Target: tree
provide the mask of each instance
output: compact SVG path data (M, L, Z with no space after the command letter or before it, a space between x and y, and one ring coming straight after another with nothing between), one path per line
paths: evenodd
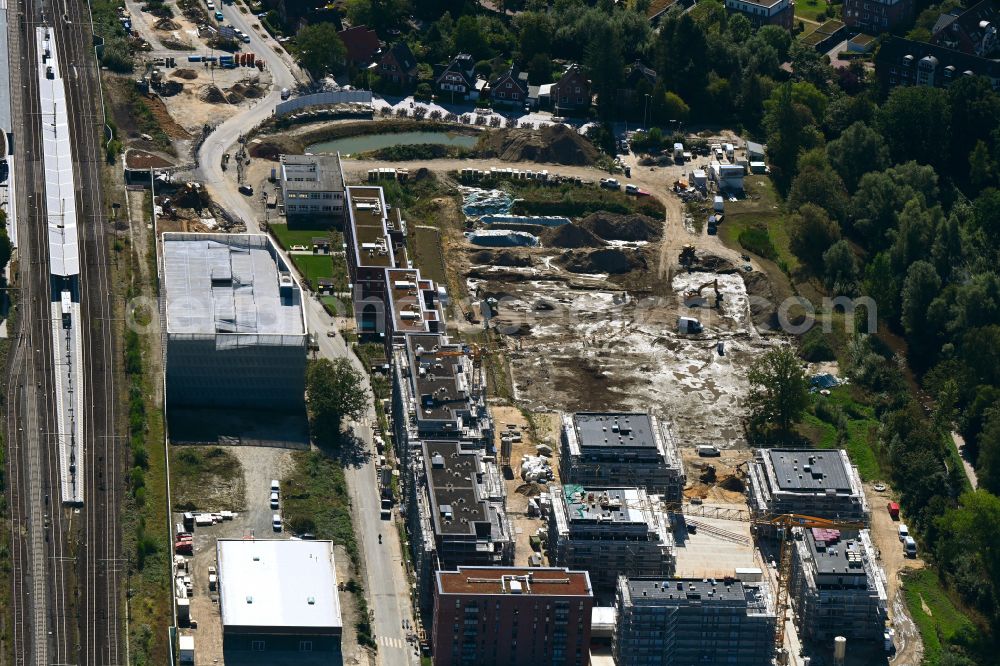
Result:
M977 189L981 189L996 183L996 171L997 167L996 163L992 158L985 142L979 139L969 156L969 182Z
M879 134L862 122L856 122L846 129L839 138L827 144L826 151L830 164L841 177L848 191L853 192L857 187L862 176L871 171L879 171L888 167L888 149Z
M926 324L928 308L941 289L941 281L932 264L923 260L912 263L906 273L902 293L902 324L915 353L911 355L911 361L915 361L923 353L927 353L933 340Z
M477 18L469 15L463 15L456 21L453 37L454 49L458 52L471 54L475 60L483 59L490 55L486 37Z
M689 107L680 96L672 92L666 92L664 99L664 111L671 120L675 120L682 121L686 120L690 111Z
M600 34L596 36L587 49L586 56L587 67L592 81L593 90L597 96L598 115L603 119L609 119L614 110L614 105L618 89L624 76L624 63L621 51L621 43L616 33L611 26L606 25Z
M849 204L847 192L839 176L825 161L825 154L818 150L809 153L818 152L823 158L823 163L815 166L800 167L792 183L788 196L788 204L794 210L807 203L815 204L824 210L839 223L846 223Z
M734 43L741 44L751 37L752 31L752 26L748 18L742 14L736 14L729 19L728 25L730 37Z
M750 389L746 401L748 425L753 434L768 439L772 429L779 440L788 439L793 425L799 421L809 404L808 383L797 356L791 348L783 347L768 352L751 366L748 374Z
M903 86L893 89L878 115L879 126L886 140L892 159L897 163L913 160L919 163L939 166L947 163L950 151L951 131L951 112L947 92L942 89L925 86Z
M405 0L347 0L346 11L352 25L366 25L380 32L385 31L398 25L403 18L409 14L410 10L409 2ZM425 3L422 1L414 3L418 7Z
M306 390L311 431L314 441L328 445L335 444L339 441L341 424L344 419L358 420L365 414L369 401L368 391L364 388L362 375L352 367L348 360L341 358L335 360L321 359L309 363L306 376Z
M785 83L775 88L765 104L764 126L767 132L768 154L776 184L785 192L795 174L799 153L821 144L822 136L816 127L817 119L825 108L824 96L810 84L797 84Z
M320 76L339 71L343 68L346 56L346 49L343 42L340 38L334 25L330 23L318 23L305 26L296 34L296 50L300 64L314 74Z
M544 53L538 53L532 57L527 67L529 82L533 85L543 85L552 81L552 61L550 56Z
M791 219L790 242L791 250L814 270L822 265L823 254L836 242L840 239L840 228L827 214L825 210L812 203L805 203Z
M839 240L829 247L823 254L823 262L825 281L828 288L837 294L851 295L857 292L857 282L859 271L857 259L846 240Z

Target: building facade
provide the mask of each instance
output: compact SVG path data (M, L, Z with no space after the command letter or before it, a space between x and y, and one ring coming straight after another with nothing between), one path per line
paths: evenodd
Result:
M587 572L556 568L458 567L457 571L439 571L436 575L433 639L434 666L480 666L488 664L506 664L548 666L588 666L593 596Z
M645 413L604 413L582 412L562 417L561 475L562 481L592 487L643 487L648 493L661 495L665 501L680 503L686 480L674 438L667 424L656 417Z
M775 651L776 612L766 585L744 583L733 578L719 579L696 579L628 578L623 576L618 579L616 594L616 620L613 641L613 654L617 666L701 666L705 664L729 664L737 666L771 666Z
M932 31L932 41L935 45L974 56L996 58L1000 44L997 32L1000 25L1000 3L996 0L983 0L965 9L959 8L940 16Z
M280 165L280 183L284 210L287 216L316 215L342 217L344 213L345 197L344 180L339 155L281 155L279 159Z
M380 53L377 59L379 76L385 81L408 88L417 84L417 62L408 45L404 42L397 42Z
M776 25L788 30L792 29L794 21L794 0L761 0L757 1L751 0L726 0L725 5L729 13L741 13L749 19L753 27L757 28L767 25Z
M292 410L301 408L304 402L307 332L301 289L269 238L263 235L166 233L162 236L164 300L165 304L167 401L169 406L194 407L222 407L261 410Z
M1000 90L1000 62L987 58L971 55L932 44L895 37L887 37L882 43L875 57L876 75L881 88L885 90L902 85L922 85L946 88L952 81L964 76L984 76L989 79L994 90Z
M435 89L444 101L459 100L457 101L478 99L477 81L474 69L475 62L470 54L459 54L445 65L439 66L435 81Z
M567 66L561 78L550 86L549 91L550 100L555 114L566 114L570 115L583 112L590 108L591 100L591 84L584 74L582 68L574 63Z
M668 517L659 505L653 502L644 490L635 488L586 489L581 486L552 486L552 507L548 522L548 546L550 562L558 566L589 571L594 590L600 593L613 593L619 575L634 577L650 576L668 577L673 574L675 563L674 545Z
M481 451L465 442L442 440L424 441L419 454L412 454L413 482L408 485L408 529L410 534L419 611L429 620L433 605L434 573L440 569L453 569L459 566L507 566L513 564L515 537L505 509L505 490L502 475L493 461L487 460Z
M793 555L793 571L790 590L800 629L800 634L816 641L828 641L839 635L854 640L881 640L887 617L887 587L884 572L875 559L875 551L868 530L845 532L838 530L805 529L801 539L795 541Z
M770 517L786 514L801 514L833 520L867 523L871 517L857 468L853 466L844 450L757 449L748 466L748 503L752 514L757 517Z
M493 79L490 83L490 96L495 104L521 106L525 104L528 92L527 79L527 73L517 71L512 67Z
M844 0L843 13L843 21L851 29L877 35L911 25L915 14L915 5L913 0Z

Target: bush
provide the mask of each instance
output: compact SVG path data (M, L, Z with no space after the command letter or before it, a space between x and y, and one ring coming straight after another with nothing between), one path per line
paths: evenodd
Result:
M778 255L766 228L757 226L744 228L740 233L738 239L741 246L748 251L764 258L771 260L776 259Z
M829 361L836 360L836 355L826 336L818 328L812 328L801 339L800 355L804 360L812 362Z

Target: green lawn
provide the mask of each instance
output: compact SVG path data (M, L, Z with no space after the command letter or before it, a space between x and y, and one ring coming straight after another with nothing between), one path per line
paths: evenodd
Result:
M837 7L829 6L825 0L797 0L794 11L796 18L802 18L814 21L818 21L818 15L822 12L829 16L831 10L837 11Z
M769 178L765 176L749 176L744 181L747 198L734 202L726 202L724 222L719 226L719 232L724 242L733 247L741 247L752 252L753 247L744 247L740 242L740 234L746 229L754 227L765 229L777 254L776 262L785 270L793 273L799 266L799 261L791 251L786 217L779 207L780 200Z
M291 245L303 245L312 250L312 237L329 236L329 231L320 229L306 230L289 230L287 224L275 224L269 224L269 229L277 239L279 243L285 250L289 249ZM339 247L335 247L334 250L339 250Z
M813 407L804 417L800 430L817 448L830 449L842 447L846 449L851 460L856 465L863 480L870 480L882 478L874 447L877 437L878 422L875 417L873 408L857 401L850 386L841 386L831 390L830 396L813 395Z
M908 608L917 626L923 640L925 653L923 664L935 666L939 663L947 644L955 641L963 635L974 634L976 630L973 624L953 603L933 570L923 569L918 571L908 572L903 579L903 588Z
M291 254L290 258L304 278L311 290L316 290L319 278L334 278L336 291L347 291L347 268L345 258L341 255L301 255Z
M353 561L357 558L357 546L349 510L349 500L343 468L340 464L320 451L301 451L293 453L294 467L292 474L281 481L282 508L285 522L293 532L311 532L321 539L329 539L345 547Z
M172 498L175 510L219 511L223 509L239 511L244 509L244 478L241 463L230 451L217 447L186 446L171 448Z

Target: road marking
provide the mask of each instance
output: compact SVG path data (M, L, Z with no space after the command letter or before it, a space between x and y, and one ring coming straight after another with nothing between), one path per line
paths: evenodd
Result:
M385 647L391 647L401 649L407 649L407 644L405 640L401 638L382 636L378 636L377 643Z

